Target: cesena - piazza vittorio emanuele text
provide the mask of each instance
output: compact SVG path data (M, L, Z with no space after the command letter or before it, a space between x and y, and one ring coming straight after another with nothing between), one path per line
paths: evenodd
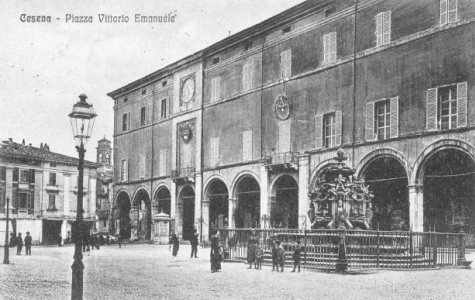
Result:
M96 19L91 15L82 15L66 14L64 19L59 18L54 18L50 16L33 15L23 14L20 15L20 21L28 23L50 23L54 20L59 21L64 21L67 23L92 23L96 20L100 23L127 23L131 22L138 23L172 23L176 21L177 11L161 15L148 15L134 14L132 18L127 15L98 14Z

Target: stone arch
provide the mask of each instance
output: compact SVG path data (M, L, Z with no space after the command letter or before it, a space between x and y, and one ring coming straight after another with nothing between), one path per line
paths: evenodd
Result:
M298 186L298 175L297 173L283 172L285 173L280 173L275 176L271 181L269 185L270 189L269 197L270 196L275 196L276 194L276 183L281 177L285 176L289 176L293 178L297 183Z
M162 211L167 214L171 217L171 190L169 186L166 183L162 182L157 185L154 189L153 196L152 200L151 198L153 208L152 215L155 215L161 213ZM170 197L169 203L159 203L158 199L159 195L163 190L167 190Z
M149 190L147 186L143 185L139 185L141 186L137 187L133 195L132 199L135 199L138 194L142 191L143 191L147 194L148 198L148 199L151 203L151 195Z
M331 164L335 162L336 161L332 158L329 158L322 161L316 166L312 172L310 178L309 187L310 191L314 187L317 180L321 173Z
M178 221L178 234L181 234L183 240L188 240L192 237L195 226L195 212L196 190L194 185L188 183L181 186L178 191L177 195L176 208L176 218Z
M258 175L251 171L242 171L236 175L231 185L231 187L230 191L231 191L230 195L232 195L234 199L235 198L237 197L237 187L240 181L245 177L252 177L257 181L260 186L261 184L260 179Z
M285 172L286 173L281 173L274 177L271 183L269 196L270 220L270 226L273 228L298 228L298 208L299 204L298 197L299 190L298 189L298 174Z
M155 200L155 198L157 194L162 188L166 188L170 191L171 191L171 187L167 184L165 182L161 182L156 186L154 187L153 191L153 195L152 202L154 198Z
M213 183L214 181L218 180L222 181L228 190L228 194L230 190L230 188L228 184L222 175L218 174L214 174L207 179L203 186L204 186L204 195L208 195L209 193L209 189Z
M408 160L402 153L392 149L388 148L380 148L382 149L377 149L367 154L364 158L360 160L356 168L356 172L355 174L357 178L360 178L370 164L375 160L379 158L385 157L389 157L394 158L401 163L405 170L409 180L412 173L412 169L410 168L410 164Z
M444 139L435 142L424 149L421 153L417 158L412 169L413 171L410 180L410 185L423 185L423 176L424 178L423 169L424 165L427 160L433 155L437 152L446 149L454 149L459 150L465 153L475 162L475 148L469 144L465 142L460 140L450 139Z
M131 200L132 198L130 194L130 193L127 188L121 188L116 192L114 200L115 205L117 205L117 200L119 196L121 193L125 193L128 197L130 202L130 205L132 205L132 200Z

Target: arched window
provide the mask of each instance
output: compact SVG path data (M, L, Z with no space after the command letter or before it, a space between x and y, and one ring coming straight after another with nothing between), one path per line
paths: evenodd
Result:
M99 153L98 160L99 163L103 162L102 161L102 153Z
M110 163L110 156L108 152L106 155L106 164L109 165Z

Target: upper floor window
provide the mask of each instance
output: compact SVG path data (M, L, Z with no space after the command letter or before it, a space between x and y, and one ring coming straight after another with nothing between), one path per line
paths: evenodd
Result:
M247 51L253 48L253 43L252 41L247 43L244 45L244 51Z
M398 137L399 131L399 97L394 97L392 98L366 103L366 121L365 140L368 141L380 140Z
M282 52L281 53L281 75L283 79L287 79L291 77L291 51L290 49Z
M167 149L161 149L159 153L159 175L161 176L165 176L167 173Z
M110 157L109 153L106 153L106 164L109 165L110 163Z
M218 101L220 98L220 77L216 77L211 80L211 102ZM252 81L250 84L252 85Z
M253 70L253 64L247 64L249 65L245 65L243 69L243 90L246 91L252 89L253 85Z
M459 128L467 126L467 82L455 84L428 89L427 94L427 130L431 131L440 129L445 130Z
M325 10L325 17L328 17L336 12L336 6L332 6L334 7L331 7Z
M145 95L146 93L146 89L142 90L142 95Z
M127 131L129 128L129 115L128 113L124 113L122 116L122 131Z
M128 179L128 161L125 159L121 161L121 176L120 180L123 181L129 180Z
M140 177L141 179L145 178L145 164L146 166L145 159L146 159L145 155L141 157L140 158L139 166L140 168Z
M317 115L315 117L316 146L317 149L324 148L331 148L336 147L341 145L342 118L342 112L343 111L339 110L334 112Z
M458 4L458 0L440 0L440 25L445 25L449 23L456 22L457 20Z
M56 173L49 173L49 185L54 185L52 186L56 185Z
M128 101L128 97L124 97L123 102L124 100L124 103Z
M252 130L247 130L249 131L244 131L242 134L242 143L243 161L247 161L252 160Z
M1 167L0 165L0 181L6 181L6 167Z
M32 198L32 194L29 192L18 192L18 197L17 208L29 209L33 209L34 207L34 202Z
M165 87L167 85L167 81L166 80L162 82L162 87Z
M282 29L282 34L285 34L290 32L291 30L291 26L288 26Z
M19 182L26 183L33 183L35 182L34 177L35 176L34 173L36 171L32 170L19 170Z
M328 63L335 62L336 60L337 55L336 36L336 32L332 32L323 36L324 52L324 63Z
M215 57L212 59L212 63L215 64L219 63L220 61L220 57L218 56L216 57Z
M279 123L278 142L278 152L281 153L289 152L291 149L290 127L291 125L290 120L286 120Z
M215 137L210 139L210 165L213 166L217 165L219 161L219 137Z
M391 11L386 11L388 12L382 12L376 15L376 46L378 47L380 46L389 44L391 39Z
M167 99L162 99L161 102L161 119L166 119L167 117Z
M140 114L140 125L143 126L145 125L146 121L146 107L141 107Z
M56 210L55 201L56 196L53 194L49 194L49 202L48 209L51 210Z

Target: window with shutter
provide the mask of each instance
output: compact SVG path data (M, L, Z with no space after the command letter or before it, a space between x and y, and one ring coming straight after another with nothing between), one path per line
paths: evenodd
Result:
M458 83L457 86L457 128L466 127L467 125L467 82L462 82L464 83Z
M390 138L394 138L398 137L399 131L399 99L398 97L394 97L390 99Z
M440 0L440 25L444 25L447 24L447 0Z
M376 136L377 140L382 140L390 138L390 129L391 107L389 101L384 100L380 101L374 103L375 109L375 116Z
M216 77L211 80L211 102L218 101L220 97L220 77ZM246 79L247 81L247 76Z
M291 150L290 143L290 120L285 120L287 121L280 122L279 125L279 142L278 149L279 153L283 153L288 152Z
M247 64L249 65L245 65L243 69L243 90L246 91L252 89L253 85L253 64Z
M342 112L341 110L337 110L335 113L335 146L339 147L342 143Z
M128 113L124 113L122 116L122 131L127 131L129 128L129 117Z
M18 182L19 180L19 170L18 168L14 168L13 171L13 182Z
M121 181L125 181L128 180L128 161L124 159L124 160L121 161Z
M219 158L219 137L215 137L210 139L210 164L213 166L218 164Z
M140 178L145 178L145 157L141 157L140 160Z
M365 140L368 141L372 141L375 139L374 128L374 102L371 102L366 104L366 113L365 132Z
M336 60L337 45L336 44L336 32L332 32L334 33L330 33L323 36L324 50L324 63L328 63L335 62Z
M323 129L324 139L324 147L327 148L331 148L335 147L336 143L336 128L335 117L335 113L328 113L324 115L323 121L324 131Z
M167 149L162 149L160 150L159 165L159 172L160 176L165 176L167 172Z
M146 124L146 107L141 107L140 112L140 125L143 126Z
M445 25L454 22L456 22L458 18L458 0L440 0L440 25Z
M242 134L242 142L243 150L242 148L243 156L243 161L247 161L252 160L252 130L248 130L250 131L244 131Z
M433 89L428 89L427 93L426 108L426 127L428 131L438 130L437 110L438 104L437 102L438 96L437 97L438 92L437 88L431 88Z
M376 46L378 47L380 46L389 44L391 39L391 12L389 11L387 12L382 12L376 15Z
M167 99L162 99L161 102L161 119L166 119L168 114L167 111Z
M320 114L315 116L315 148L317 149L321 149L323 144L322 138L323 136L323 114Z
M287 79L291 77L291 51L290 49L282 52L281 53L281 75L283 79Z

